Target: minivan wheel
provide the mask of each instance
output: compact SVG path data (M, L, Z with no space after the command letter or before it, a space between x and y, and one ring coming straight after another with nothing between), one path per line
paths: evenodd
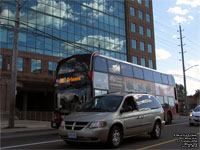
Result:
M154 139L156 139L160 138L161 134L161 126L160 122L156 121L154 125L154 127L151 133L151 137Z
M122 132L120 128L121 127L115 126L111 128L108 138L108 141L107 141L110 147L115 148L119 147L121 145L122 139Z

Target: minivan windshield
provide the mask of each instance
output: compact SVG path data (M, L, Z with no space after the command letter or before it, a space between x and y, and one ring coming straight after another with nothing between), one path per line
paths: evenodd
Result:
M117 110L121 103L123 99L123 97L121 96L99 96L92 99L92 100L88 102L84 105L77 111L81 112L113 112Z

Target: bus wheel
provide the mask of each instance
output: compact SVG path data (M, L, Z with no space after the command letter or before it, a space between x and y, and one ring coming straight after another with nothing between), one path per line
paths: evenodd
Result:
M165 123L170 124L172 123L172 117L170 113L168 111L167 118L167 122Z

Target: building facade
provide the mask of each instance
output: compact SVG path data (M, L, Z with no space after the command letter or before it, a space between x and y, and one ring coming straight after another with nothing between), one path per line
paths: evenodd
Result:
M20 0L21 7L20 12L20 21L18 47L18 64L17 87L16 108L19 113L24 111L33 112L37 111L46 112L51 112L54 107L54 100L53 78L56 68L58 60L68 57L74 54L78 54L95 52L115 58L135 63L141 65L156 69L155 53L154 38L153 21L152 4L151 0L75 0L32 0L30 1ZM0 89L1 113L8 114L10 96L9 92L10 86L10 80L12 53L14 38L14 24L16 8L16 0L2 0L0 3L0 10L1 12L0 23Z

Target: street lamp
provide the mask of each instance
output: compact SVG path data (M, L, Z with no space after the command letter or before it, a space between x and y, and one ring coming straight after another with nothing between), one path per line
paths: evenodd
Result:
M191 66L187 69L185 69L185 72L194 67L198 66L200 65L195 65Z

